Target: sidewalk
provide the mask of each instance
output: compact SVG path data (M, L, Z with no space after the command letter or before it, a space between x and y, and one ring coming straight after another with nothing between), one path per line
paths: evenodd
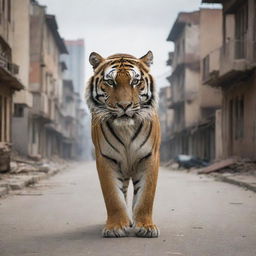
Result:
M231 158L214 163L208 167L199 171L198 170L198 174L204 174L204 175L208 174L214 177L218 180L242 187L252 191L256 192L256 163L248 159Z
M192 172L199 175L209 175L213 177L217 180L239 186L252 191L256 193L256 163L252 162L247 159L235 159L235 161L231 159L227 159L213 164L208 167L201 169L191 168L190 170L184 169L178 169L178 165L174 163L170 165L166 165L169 169Z
M46 179L56 174L61 170L65 169L68 165L67 162L62 161L62 163L58 162L52 162L46 161L42 162L17 160L11 162L11 171L7 173L0 173L0 198L6 196L10 191L23 189L24 187L29 186L38 182L43 179Z
M229 183L235 185L240 186L252 191L256 192L256 175L244 174L236 173L238 174L230 173L211 173L213 174L209 174L217 179L215 180L218 180Z

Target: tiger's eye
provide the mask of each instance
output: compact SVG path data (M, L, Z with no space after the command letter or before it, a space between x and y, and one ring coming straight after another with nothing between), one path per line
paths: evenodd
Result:
M108 79L106 82L111 86L113 86L115 84L113 80L112 79Z
M139 83L139 79L133 79L132 84L133 85L137 85Z

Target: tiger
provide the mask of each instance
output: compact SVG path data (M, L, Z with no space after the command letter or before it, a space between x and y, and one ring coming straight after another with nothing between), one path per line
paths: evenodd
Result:
M92 140L95 147L96 165L107 212L107 220L102 232L102 237L126 237L131 231L136 237L154 238L159 236L160 232L157 226L153 223L152 216L153 206L158 176L159 163L160 129L159 119L157 113L157 96L155 83L150 71L150 67L153 61L153 53L149 51L142 58L137 58L129 54L115 54L105 58L95 52L90 53L89 60L94 72L88 83L86 90L86 99L91 115L91 126ZM133 186L132 218L130 219L127 209L127 191L130 180L132 180Z

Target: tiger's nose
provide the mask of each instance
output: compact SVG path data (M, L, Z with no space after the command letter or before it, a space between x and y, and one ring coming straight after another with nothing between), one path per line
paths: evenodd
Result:
M120 102L115 104L120 108L125 111L130 107L132 106L132 103L130 102Z

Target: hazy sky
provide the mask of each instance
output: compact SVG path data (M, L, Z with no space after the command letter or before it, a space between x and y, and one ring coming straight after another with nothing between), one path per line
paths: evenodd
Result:
M183 11L191 11L199 9L201 0L100 0L39 0L39 3L48 6L47 10L49 14L55 14L57 19L61 36L67 39L71 39L84 38L86 46L86 77L88 78L92 72L88 62L88 57L91 51L96 51L104 57L116 53L129 53L138 57L144 55L148 50L152 50L154 55L154 64L152 68L152 72L157 80L159 86L165 86L168 84L165 78L170 72L170 67L166 66L168 54L173 48L172 43L165 41L177 16L178 12Z

